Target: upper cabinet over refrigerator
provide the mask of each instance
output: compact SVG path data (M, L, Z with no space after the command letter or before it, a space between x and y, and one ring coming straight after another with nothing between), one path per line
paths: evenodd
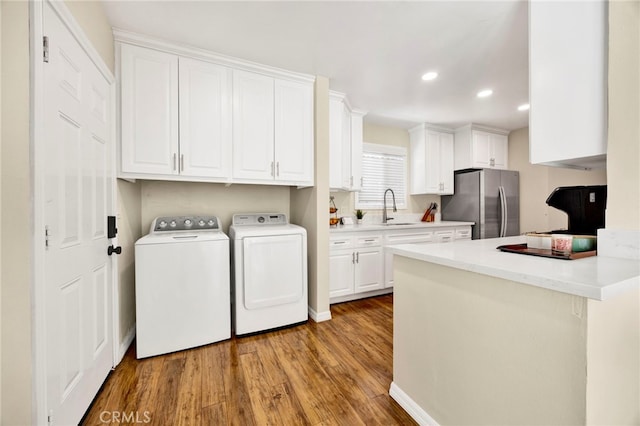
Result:
M595 0L591 1L529 1L530 134L530 163L579 168L604 167L606 162L607 138L607 52L608 40L607 19L608 2Z

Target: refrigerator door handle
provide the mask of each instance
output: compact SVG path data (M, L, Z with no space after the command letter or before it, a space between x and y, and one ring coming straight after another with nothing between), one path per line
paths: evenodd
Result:
M500 230L499 235L500 237L504 237L506 233L506 203L504 189L501 185L499 188L500 207L501 207L500 214L501 212L500 223Z

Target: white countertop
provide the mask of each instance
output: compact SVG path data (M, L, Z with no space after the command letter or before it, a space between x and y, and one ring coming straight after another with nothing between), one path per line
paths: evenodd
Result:
M501 252L495 248L501 245L527 243L524 236L478 240L472 240L433 244L405 244L386 247L393 254L459 269L509 280L530 285L597 300L605 300L640 285L640 261L600 256L571 260L555 259L511 253Z
M423 228L437 228L446 227L469 226L474 225L474 222L446 221L441 221L437 222L415 222L399 224L391 222L389 224L375 223L369 223L349 225L339 225L335 228L330 228L330 233L368 231L393 230L400 229Z

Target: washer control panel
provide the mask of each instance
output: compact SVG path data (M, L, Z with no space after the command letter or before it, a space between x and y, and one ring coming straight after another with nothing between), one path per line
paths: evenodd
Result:
M286 215L281 213L260 213L258 214L237 214L233 216L233 225L252 225L256 226L265 225L285 225L288 223Z
M220 226L219 219L214 216L172 216L170 217L157 217L153 222L151 226L151 231L156 233L161 232L192 231L193 230L219 230Z

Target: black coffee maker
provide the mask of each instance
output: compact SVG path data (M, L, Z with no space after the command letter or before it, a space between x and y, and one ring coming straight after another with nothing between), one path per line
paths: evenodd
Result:
M556 208L566 213L568 217L568 227L567 231L552 231L553 233L562 232L577 235L596 235L598 229L605 227L605 215L607 192L607 185L595 185L593 186L582 186L560 187L556 188L549 196L546 201L548 205Z

